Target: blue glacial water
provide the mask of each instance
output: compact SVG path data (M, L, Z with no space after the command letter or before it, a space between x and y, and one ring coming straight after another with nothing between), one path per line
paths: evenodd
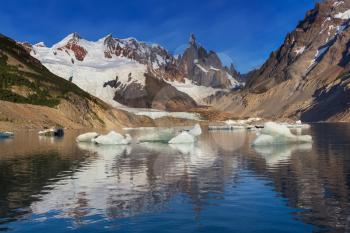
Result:
M39 138L35 132L18 132L15 138L0 141L0 231L9 232L153 232L204 232L245 232L350 232L350 125L342 124L316 124L304 132L313 135L314 144L266 147L253 149L250 145L255 136L254 132L247 131L217 132L205 132L195 146L172 146L156 143L146 143L127 146L98 146L90 144L78 144L73 140L79 132L69 130L63 139ZM135 138L143 132L139 131L134 133Z

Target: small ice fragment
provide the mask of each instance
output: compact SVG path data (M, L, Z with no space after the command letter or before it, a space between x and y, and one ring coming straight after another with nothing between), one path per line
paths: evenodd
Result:
M111 131L110 133L106 135L102 135L92 140L95 142L95 143L105 145L127 145L131 143L132 139L130 135L128 134L126 134L125 138L124 136L120 134L115 132L116 131Z
M171 144L190 144L195 142L195 137L187 132L181 132L181 133L172 139L167 143Z
M191 135L196 137L201 135L202 134L202 130L200 125L198 124L196 124L188 133Z
M90 132L83 134L79 135L76 139L77 142L93 142L91 141L99 136L99 134L95 132L94 132Z

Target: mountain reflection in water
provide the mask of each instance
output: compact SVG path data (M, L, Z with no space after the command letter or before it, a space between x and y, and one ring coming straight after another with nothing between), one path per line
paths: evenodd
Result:
M158 143L144 143L127 146L101 146L85 143L76 144L74 139L78 132L68 132L62 140L40 138L33 132L19 132L13 140L0 141L1 154L0 159L0 229L21 232L43 232L48 229L59 232L69 229L80 231L91 229L98 231L141 232L187 232L191 231L209 232L213 230L223 232L322 232L344 232L349 226L350 142L350 126L343 124L319 124L313 126L307 133L313 134L314 144L292 145L284 145L254 148L250 146L256 133L247 131L219 132L205 132L196 145L170 145Z

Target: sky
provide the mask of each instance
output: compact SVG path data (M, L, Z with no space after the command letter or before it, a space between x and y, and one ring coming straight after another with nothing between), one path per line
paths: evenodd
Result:
M299 21L304 18L306 11L314 7L316 0L162 0L34 0L3 0L0 6L0 32L18 41L24 41L32 43L43 42L49 46L59 41L71 32L76 32L88 40L96 40L110 33L115 37L120 38L133 37L142 41L160 44L174 54L181 53L187 45L191 33L195 34L198 42L207 49L217 52L225 64L232 62L240 72L244 73L263 64L271 52L277 49L282 44L287 33L293 30Z

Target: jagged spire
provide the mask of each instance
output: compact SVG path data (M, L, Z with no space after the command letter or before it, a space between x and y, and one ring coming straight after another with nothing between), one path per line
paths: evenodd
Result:
M108 44L107 45L113 42L113 38L112 34L108 34L108 35L102 38L101 40L105 41L104 42L104 44Z
M194 34L193 33L190 35L189 44L192 45L196 45L196 38Z
M76 32L75 32L71 34L71 36L73 39L77 39L77 40L81 39L81 36Z

